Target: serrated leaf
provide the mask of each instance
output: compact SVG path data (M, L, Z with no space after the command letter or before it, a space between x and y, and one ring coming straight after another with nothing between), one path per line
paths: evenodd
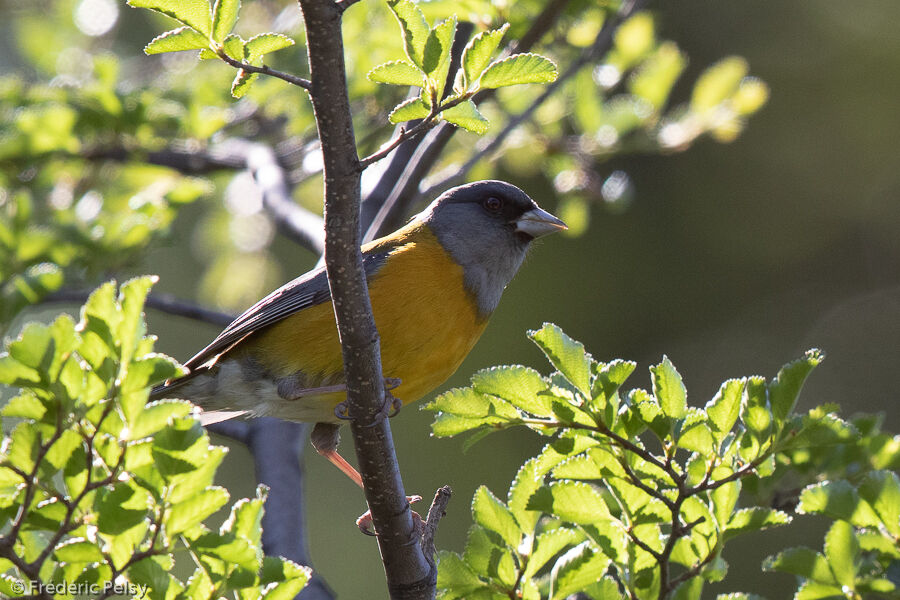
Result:
M424 71L424 58L425 48L430 32L430 28L422 12L416 4L407 0L396 0L387 4L400 24L404 39L406 55L412 63Z
M247 92L252 84L257 78L259 74L247 72L243 69L240 69L232 82L231 91L232 98L242 98Z
M586 435L576 435L561 437L545 447L538 456L528 460L518 471L510 487L508 494L508 505L523 530L533 530L537 523L540 513L527 507L532 495L543 485L545 475L568 457L576 455L590 447L600 443L596 440Z
M237 20L238 14L241 4L240 0L215 0L212 17L212 39L220 44L232 30Z
M128 5L137 8L145 8L156 11L171 17L207 36L211 34L212 17L208 0L128 0Z
M167 534L171 536L180 533L197 524L226 504L230 498L226 488L218 487L210 487L192 497L173 505L165 522Z
M458 554L447 551L439 551L437 556L439 565L437 583L438 589L445 590L452 590L455 592L464 592L481 587L483 583L462 558Z
M417 97L405 101L394 107L389 116L390 123L395 124L411 120L427 118L430 114L431 110L421 98Z
M665 416L676 419L683 418L687 412L686 391L681 376L668 358L664 356L660 364L650 368L653 392L659 403L660 408Z
M860 549L852 525L845 521L839 520L834 522L826 535L824 548L825 556L838 583L845 589L854 590Z
M796 404L797 398L808 375L814 368L824 360L824 354L819 350L814 349L808 351L803 358L792 362L782 367L776 377L769 385L769 398L773 415L778 423L782 422L791 412Z
M555 81L558 75L557 67L554 62L543 56L531 53L525 53L511 56L502 60L493 62L483 73L478 83L478 88L489 89L513 85L531 83L547 83Z
M260 584L265 586L261 598L268 600L293 600L301 590L305 587L312 575L311 569L297 564L289 560L279 557L264 557L262 570L260 576Z
M828 481L808 486L801 492L798 511L809 514L814 513L823 514L834 519L845 520L859 527L877 527L880 521L877 515L868 503L860 498L856 490L849 482L842 480Z
M726 541L741 534L749 532L757 531L790 523L792 519L787 513L777 510L761 507L750 507L752 508L742 509L733 513L725 529L725 539Z
M270 32L255 35L245 42L245 49L246 53L252 60L268 54L294 45L295 41L291 38L281 34Z
M451 50L458 20L454 14L440 23L435 25L428 35L423 55L423 69L435 87L435 97L441 98L448 74Z
M771 570L788 573L823 583L837 584L835 580L827 561L823 555L805 547L799 547L786 550L765 560L762 566L763 570Z
M478 110L475 104L472 100L467 100L441 112L440 117L444 120L452 124L471 132L481 135L485 133L489 127L489 122Z
M560 527L542 533L536 536L534 543L534 549L528 559L527 566L523 575L523 579L530 579L555 556L567 547L572 546L583 541L584 535L575 529Z
M536 370L521 366L505 366L484 369L474 374L471 379L472 386L476 392L496 396L527 412L538 416L545 417L551 414L551 403L548 397L538 395L547 389L548 384Z
M723 383L716 394L706 405L705 409L708 417L713 426L713 435L719 444L731 430L736 422L740 412L741 400L746 380L740 379L731 379Z
M574 481L556 481L547 486L540 488L530 499L527 506L528 510L538 510L557 516L562 519L577 524L591 524L610 517L609 510L601 494L588 484Z
M144 53L150 55L176 51L203 49L208 48L210 40L189 26L184 26L179 28L165 32L161 34L149 42L144 48Z
M588 585L599 580L606 571L611 559L602 554L598 549L592 546L586 541L568 551L557 560L551 572L551 600L559 600L583 589Z
M538 345L555 368L587 398L591 396L590 392L591 358L586 352L583 344L574 340L564 333L560 327L551 323L545 323L540 330L528 331L528 337Z
M900 477L894 472L882 470L868 473L858 489L859 496L870 505L877 515L886 531L896 538L900 538Z
M55 558L60 562L79 563L102 562L104 559L103 555L95 542L88 541L83 538L72 538L57 546L54 552Z
M476 82L490 62L491 58L509 27L509 23L505 23L500 29L482 32L471 39L463 53L462 64L464 76L463 91L467 91L471 84Z
M398 85L424 87L424 75L422 71L410 62L403 60L398 60L384 63L373 68L367 73L367 77L370 81L389 84Z
M245 539L231 533L223 534L211 532L200 536L193 541L191 546L194 551L203 554L212 556L221 560L255 572L261 566L259 557L255 548Z
M515 519L507 506L489 491L487 487L482 485L476 490L473 500L472 507L473 517L476 523L488 530L493 531L499 535L507 545L514 549L518 547L522 533Z
M7 417L21 418L25 419L40 420L46 412L46 407L36 396L29 394L23 394L13 398L5 405L0 410L0 415Z

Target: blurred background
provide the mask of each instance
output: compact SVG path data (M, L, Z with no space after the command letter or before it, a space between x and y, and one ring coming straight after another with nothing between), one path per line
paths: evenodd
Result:
M628 387L649 387L648 367L668 355L683 375L691 403L702 406L726 378L755 374L773 376L780 366L813 346L826 350L828 360L814 372L801 397L801 408L834 401L845 414L883 411L887 430L900 431L895 368L900 364L900 95L900 4L892 0L711 2L685 0L674 5L651 4L659 37L675 41L690 61L672 96L689 97L692 82L712 63L727 55L742 55L770 91L770 100L731 144L702 139L685 152L620 155L597 166L598 175L621 186L611 199L583 194L589 218L575 211L542 174L526 166L540 160L527 143L510 145L488 173L517 183L547 209L577 218L579 235L550 237L536 247L504 297L480 343L443 389L466 384L473 371L496 364L522 363L548 373L549 368L524 331L554 321L601 361L619 357L639 361ZM317 258L276 237L271 246L233 251L228 214L199 202L182 208L166 243L152 246L128 272L160 274L157 289L237 312L263 293L313 266ZM391 422L407 491L429 497L438 486L450 484L455 494L437 537L438 548L461 550L470 521L469 500L480 483L503 497L519 464L539 450L542 440L523 430L490 436L462 455L461 441L429 438L431 415L408 406ZM314 566L342 598L381 597L382 572L374 541L358 534L353 520L366 509L361 495L348 480L312 452L304 460L309 477L308 512ZM25 70L25 78L44 77L59 67L59 57L40 65L55 41L36 38L46 14L68 22L109 5L98 0L75 2L0 2L3 12L13 17L0 26L0 70ZM739 539L724 554L731 567L727 581L710 592L751 591L782 599L796 588L788 575L760 574L759 564L775 547L805 543L822 546L817 522L800 518L793 526ZM150 312L150 330L160 337L158 349L184 361L218 333L215 327ZM125 53L122 70L141 68L137 51L162 28L115 2L118 33L108 49ZM253 495L252 463L245 449L233 444L220 475L235 497ZM241 269L251 282L229 298L222 290L224 277ZM244 217L255 228L248 240L273 239L265 218ZM297 188L311 207L321 181L313 178ZM212 179L218 189L241 184L229 176ZM470 148L476 137L459 133L453 143ZM292 92L288 102L305 102L301 94ZM255 3L246 1L244 11L253 14Z

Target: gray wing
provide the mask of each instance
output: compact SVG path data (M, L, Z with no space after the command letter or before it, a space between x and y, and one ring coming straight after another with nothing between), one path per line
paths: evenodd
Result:
M245 338L305 308L329 301L331 297L324 267L320 267L289 282L274 291L245 311L223 330L213 341L183 365L190 370L189 374L153 389L153 395L157 395L166 389L180 384L211 367L221 355L228 351ZM384 262L390 251L386 251L364 257L364 267L368 278L377 271Z

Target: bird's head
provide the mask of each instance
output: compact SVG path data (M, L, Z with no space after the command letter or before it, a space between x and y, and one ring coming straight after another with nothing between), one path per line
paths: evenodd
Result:
M439 197L416 218L427 224L445 249L463 269L467 287L475 296L479 305L479 312L486 316L494 310L503 291L517 271L531 242L535 239L551 233L567 229L565 223L541 208L527 194L517 187L502 181L489 180L471 183L450 189Z

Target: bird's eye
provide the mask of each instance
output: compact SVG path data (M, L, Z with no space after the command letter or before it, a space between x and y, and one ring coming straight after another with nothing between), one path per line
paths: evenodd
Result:
M496 197L489 197L483 201L483 205L486 210L493 213L499 212L502 208L503 204L502 200Z

